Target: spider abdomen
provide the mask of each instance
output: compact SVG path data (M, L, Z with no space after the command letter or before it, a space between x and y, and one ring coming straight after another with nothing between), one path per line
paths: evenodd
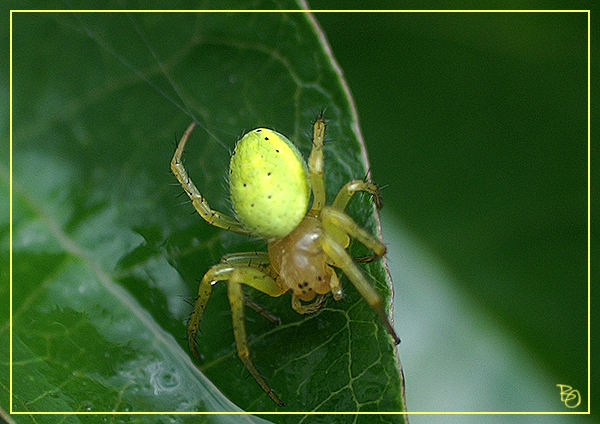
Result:
M310 193L310 185L306 164L299 151L286 137L270 129L258 128L245 134L237 143L230 162L229 181L232 204L238 219L251 233L269 240L286 236L297 226L306 214Z
M318 218L307 215L297 227L288 235L284 238L270 242L268 248L271 264L279 275L281 283L291 290L293 294L304 301L312 300L316 294L324 294L330 291L329 282L333 271L326 261L326 255L321 246L322 227Z

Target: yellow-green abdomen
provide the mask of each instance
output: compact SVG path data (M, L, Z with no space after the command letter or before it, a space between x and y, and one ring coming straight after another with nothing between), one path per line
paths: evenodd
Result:
M272 239L284 237L292 231L304 217L307 211L310 194L310 186L306 164L296 147L284 136L270 129L260 128L246 133L238 142L231 158L229 176L231 200L238 220L252 233L266 239Z

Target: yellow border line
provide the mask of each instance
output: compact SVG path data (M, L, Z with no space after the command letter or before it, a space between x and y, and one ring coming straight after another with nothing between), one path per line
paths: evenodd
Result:
M396 412L366 411L344 412L333 411L327 412L314 411L304 412L277 412L273 411L235 412L187 412L183 411L167 412L127 412L123 411L107 412L95 412L85 411L71 412L67 411L37 412L19 411L21 412L11 412L12 415L218 415L321 415L589 415L588 411L574 412L568 411L546 412L518 411L512 412L506 411L452 411L448 412L438 411Z
M10 12L29 13L118 13L153 13L157 12L166 13L242 13L325 13L509 13L573 13L590 12L590 10L561 9L533 10L502 9L494 10L464 10L460 9L436 10L404 10L400 9L394 10L363 10L359 9L341 10L331 10L269 9L262 10L258 9L249 10L247 9L233 9L235 10L219 9L198 10L190 9L174 10L148 9L138 10L116 9L110 9L104 10L100 9L80 10L43 10L45 9L19 10L17 9Z
M587 72L588 76L587 97L588 102L587 117L587 136L588 140L587 151L587 204L588 208L587 213L587 229L588 267L587 271L588 287L588 335L587 333L588 341L588 394L587 411L591 412L591 331L590 327L591 307L591 291L590 287L591 277L591 247L590 240L591 232L590 219L591 215L590 210L590 195L591 187L590 178L591 160L590 149L591 141L590 134L591 122L590 118L591 114L591 99L590 94L591 82L590 65L591 61L590 48L591 41L590 34L590 13L588 10L587 17L587 36L588 40L587 53Z
M262 10L140 10L26 10L10 9L9 41L10 45L9 74L9 108L10 112L9 123L9 188L10 192L9 197L10 212L9 217L9 239L10 243L9 256L9 278L10 282L9 295L10 304L9 309L9 350L9 402L11 415L213 415L217 414L230 415L382 415L544 415L591 415L591 354L590 347L591 341L590 318L591 307L590 236L590 141L591 107L590 90L591 84L590 69L590 42L591 10L585 10L450 10L289 10L280 10L276 9ZM587 350L588 354L587 411L560 411L552 412L544 411L540 412L526 411L416 411L384 412L378 411L332 412L272 412L255 411L251 412L184 412L180 411L166 412L127 412L123 411L105 412L73 411L52 411L48 412L30 411L13 411L13 398L12 394L13 380L13 373L12 362L13 357L12 328L12 228L13 217L12 188L12 145L13 135L12 106L12 31L13 13L158 13L240 13L351 13L587 13L587 72L588 78L587 95L587 244L588 266L587 270L588 298L587 302L588 314Z
M9 76L9 160L9 205L10 209L9 216L9 240L10 244L9 251L9 303L10 301L9 310L9 361L9 409L12 414L13 408L12 384L13 382L13 369L12 365L13 361L13 341L12 324L13 308L12 285L13 278L12 277L13 264L12 260L13 232L13 228L12 224L13 220L12 183L12 139L13 131L12 112L13 108L12 99L12 61L13 57L12 50L12 21L13 16L11 10L10 17L10 22L9 29L10 33L9 40L10 45L9 50L10 57L9 62L10 69Z

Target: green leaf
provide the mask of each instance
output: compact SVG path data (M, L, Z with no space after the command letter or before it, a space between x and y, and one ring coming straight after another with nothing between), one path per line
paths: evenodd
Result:
M230 150L242 132L258 126L269 126L289 136L306 157L310 150L311 121L324 108L328 122L325 152L328 200L347 180L364 177L367 166L355 114L347 91L321 33L310 15L299 13L15 13L13 19L13 411L241 411L376 411L403 411L402 375L394 345L372 310L344 277L345 297L337 303L330 298L321 312L302 317L291 310L289 293L276 300L248 289L246 293L281 319L277 327L248 309L247 326L254 363L287 405L280 409L265 395L237 358L224 285L217 285L207 307L198 340L202 361L192 361L187 348L185 324L200 277L225 253L266 249L263 241L213 228L194 213L168 169L174 145L193 118L200 122L185 150L186 168L214 209L230 212L225 179ZM356 196L348 211L359 223L376 234L378 221L368 196ZM380 261L364 266L365 273L390 303L390 277ZM268 415L266 419L277 422L311 421L317 416ZM205 421L238 422L240 415L200 416ZM354 416L318 416L320 421L342 422L355 420ZM256 7L291 9L299 5L281 1ZM122 421L153 422L153 416L122 416ZM404 422L402 414L378 418L387 422ZM196 420L200 417L175 415L174 422ZM2 166L2 184L7 188L9 168ZM354 243L350 250L355 257L366 252ZM87 421L95 416L73 416L71 422ZM3 323L2 338L8 340L8 324ZM8 391L8 381L2 380L2 391ZM240 416L253 423L261 418ZM6 225L2 234L8 246Z

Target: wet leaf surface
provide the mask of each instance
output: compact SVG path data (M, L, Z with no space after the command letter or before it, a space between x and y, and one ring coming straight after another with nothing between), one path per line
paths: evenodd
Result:
M366 167L348 96L317 29L308 15L279 13L259 14L82 14L16 14L13 18L14 125L13 148L13 410L18 411L237 411L341 411L402 411L401 379L394 345L366 303L344 278L345 296L339 303L330 298L319 313L303 317L291 310L289 293L276 300L248 289L246 293L281 319L277 327L248 309L247 326L254 362L287 405L280 409L264 394L237 358L224 285L217 285L208 306L198 340L202 361L192 361L187 348L185 324L200 277L225 253L266 249L263 241L213 228L204 222L187 202L168 167L175 143L194 117L201 123L191 138L184 158L192 178L215 209L230 212L225 178L230 149L243 131L265 125L290 136L306 157L310 149L311 122L321 109L327 110L326 183L330 201L344 182L365 176ZM378 224L369 197L354 198L348 212L362 225L376 233ZM270 415L263 417L274 422L353 422L356 416L316 416ZM380 261L362 267L379 291L389 299L389 277ZM67 421L152 422L153 416L70 416ZM201 416L208 422L260 422L256 416ZM159 418L184 423L200 417L175 415ZM1 184L8 187L9 169L3 164ZM296 8L294 3L277 2L264 7ZM402 422L402 415L382 417L383 422ZM358 257L366 251L353 243L350 251ZM8 322L3 323L1 340L8 341ZM50 418L29 416L33 422L53 422ZM3 239L8 240L7 219L3 219ZM8 392L8 380L2 375L2 391Z

